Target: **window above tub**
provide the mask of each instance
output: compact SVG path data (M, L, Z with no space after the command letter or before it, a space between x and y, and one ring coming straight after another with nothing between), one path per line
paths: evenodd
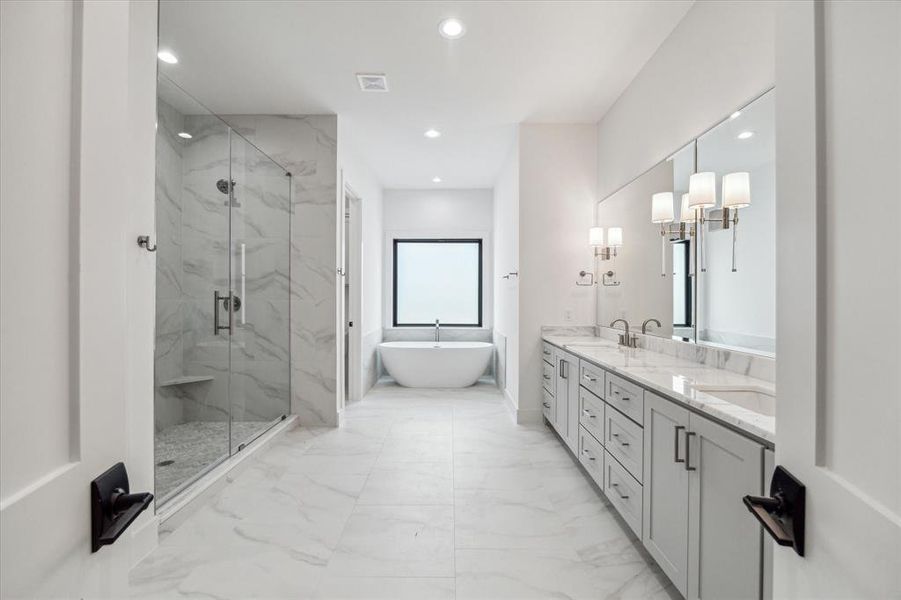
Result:
M467 327L481 327L483 322L482 307L482 239L395 239L393 243L393 323L394 327L423 326L432 326L437 318L442 326Z

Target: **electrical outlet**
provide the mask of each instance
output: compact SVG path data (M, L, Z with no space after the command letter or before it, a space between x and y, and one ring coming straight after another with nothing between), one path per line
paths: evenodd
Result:
M564 312L564 321L567 322L572 322L573 320L573 313L572 309L565 309Z

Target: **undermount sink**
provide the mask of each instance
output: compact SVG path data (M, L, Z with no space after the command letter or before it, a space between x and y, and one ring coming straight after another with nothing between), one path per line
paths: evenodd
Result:
M700 384L692 386L695 390L706 394L765 416L775 416L775 392L762 387L748 386L707 385Z

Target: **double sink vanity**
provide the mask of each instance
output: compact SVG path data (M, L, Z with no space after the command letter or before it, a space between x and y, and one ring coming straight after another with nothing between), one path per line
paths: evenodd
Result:
M763 494L773 468L775 390L772 382L735 371L754 371L750 368L717 368L737 355L710 349L716 367L688 359L673 351L668 353L621 346L614 340L589 335L567 336L544 333L542 341L543 416L682 595L687 598L768 598L770 542L742 502L742 496ZM673 350L679 342L666 341ZM643 336L646 346L654 341Z

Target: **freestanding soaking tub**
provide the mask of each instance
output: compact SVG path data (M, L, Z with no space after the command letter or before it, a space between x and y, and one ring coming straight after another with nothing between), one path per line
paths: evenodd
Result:
M462 388L475 384L488 366L492 356L493 344L485 342L386 342L379 345L381 358L388 373L401 385L407 387L436 388Z

